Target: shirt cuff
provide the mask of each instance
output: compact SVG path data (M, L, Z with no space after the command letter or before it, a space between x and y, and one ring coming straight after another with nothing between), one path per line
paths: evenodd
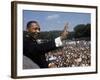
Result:
M55 38L55 41L56 47L59 47L63 45L60 37L56 37L58 38Z

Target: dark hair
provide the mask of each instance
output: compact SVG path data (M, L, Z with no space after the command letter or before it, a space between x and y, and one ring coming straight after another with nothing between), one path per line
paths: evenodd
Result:
M37 21L29 21L27 24L27 28L29 28L33 22L34 23L35 23L40 27Z

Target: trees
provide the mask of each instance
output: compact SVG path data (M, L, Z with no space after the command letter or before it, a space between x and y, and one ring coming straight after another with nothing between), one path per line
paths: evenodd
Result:
M76 38L89 37L90 39L91 33L91 24L85 24L87 25L83 24L81 24L77 25L74 29L74 33L75 37Z
M50 40L54 39L60 35L62 31L58 31L54 30L56 31L48 31L40 32L39 38L41 39L45 39Z
M74 39L78 39L82 38L80 39L84 38L88 38L90 41L91 35L91 24L78 24L78 25L74 27L74 31L69 32L68 37L67 35L67 39L71 39L70 40ZM60 31L55 30L53 31L45 31L40 33L39 39L45 39L50 40L54 39L59 36L61 36L59 35L63 32L59 30ZM23 32L26 33L26 31Z

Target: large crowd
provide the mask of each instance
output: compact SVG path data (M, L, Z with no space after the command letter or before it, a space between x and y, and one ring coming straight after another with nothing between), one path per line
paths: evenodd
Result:
M63 42L64 46L60 48L56 49L58 50L51 51L46 54L46 60L50 63L56 64L55 65L55 67L79 67L90 66L91 64L91 45L90 41L81 40L79 41L65 41Z

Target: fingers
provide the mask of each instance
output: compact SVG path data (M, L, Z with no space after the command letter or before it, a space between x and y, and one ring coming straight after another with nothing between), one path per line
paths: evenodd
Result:
M63 40L67 38L68 32L68 23L65 23L64 29L61 35L61 40Z
M65 31L69 30L68 29L68 23L65 23L64 30Z

